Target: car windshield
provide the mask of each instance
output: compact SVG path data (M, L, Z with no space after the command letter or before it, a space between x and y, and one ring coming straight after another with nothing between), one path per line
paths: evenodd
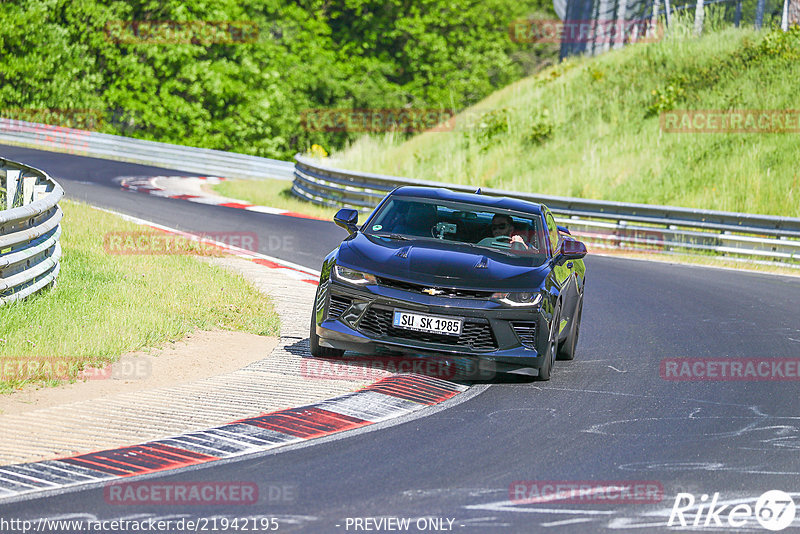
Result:
M525 259L525 263L542 264L547 257L547 243L540 216L467 203L403 197L393 197L387 201L361 230L367 235L398 240L428 240L443 241L478 248L508 257Z

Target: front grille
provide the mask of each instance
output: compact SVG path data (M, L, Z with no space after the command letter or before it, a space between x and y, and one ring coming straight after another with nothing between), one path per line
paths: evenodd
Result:
M376 308L370 308L359 323L359 328L363 333L380 338L388 337L443 344L470 349L474 351L493 351L497 349L497 344L488 321L477 319L465 318L460 336L445 335L395 328L392 324L392 310Z
M463 289L449 288L437 288L436 289L443 292L435 295L445 297L475 299L489 299L493 293L492 291L487 291ZM430 289L434 286L417 284L383 277L378 277L379 284L383 286L422 294L424 289Z
M330 304L328 312L328 317L331 319L335 319L341 316L344 312L351 304L351 299L346 298L338 296L332 295L330 299Z
M536 339L536 329L537 325L536 322L521 321L517 322L512 322L511 324L522 345L526 347L535 349Z

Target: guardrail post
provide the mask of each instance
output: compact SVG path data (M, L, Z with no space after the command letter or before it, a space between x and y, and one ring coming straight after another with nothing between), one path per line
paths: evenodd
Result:
M724 236L727 235L734 235L733 231L725 230L720 233ZM730 256L730 254L726 251L724 251L720 253L723 256Z
M665 245L665 249L670 252L674 251L675 247L671 245ZM669 225L666 227L670 230L677 230L677 226L675 225Z
M34 199L34 191L37 179L35 176L27 176L23 178L23 205L26 205L32 203Z
M762 28L764 12L765 8L765 0L758 0L756 8L755 25L756 30L760 30Z
M13 206L17 191L17 186L21 171L17 170L6 170L6 209L11 209Z
M650 32L656 33L656 29L658 22L658 18L660 6L660 0L654 0L650 24Z
M696 4L694 22L694 32L695 36L699 36L702 34L704 18L704 0L697 0Z
M669 29L671 24L671 1L669 0L665 0L665 22L667 29Z
M788 31L788 16L789 0L784 0L783 5L782 15L781 22L781 30L785 32Z
M785 236L778 236L778 242L787 242L788 238ZM796 254L791 254L790 252L789 262L790 262L794 259L795 259ZM771 250L776 251L778 250L778 246L773 246Z
M615 240L615 247L621 249L627 248L623 246L623 244L627 237L627 221L621 220L617 220L617 229L615 232L615 234L618 239Z
M616 12L617 17L615 21L616 25L614 33L614 48L616 49L620 48L624 45L626 37L627 21L626 14L627 16L627 0L620 0L617 13Z
M48 193L47 186L46 184L34 185L34 201L44 198Z

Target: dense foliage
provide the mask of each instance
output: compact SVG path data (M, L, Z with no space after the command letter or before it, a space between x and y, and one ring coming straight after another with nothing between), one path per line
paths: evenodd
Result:
M21 0L0 3L0 108L2 115L85 127L147 139L285 158L318 143L332 150L357 134L304 131L300 116L305 110L323 108L411 108L462 109L555 58L557 45L513 43L508 34L509 22L528 15L554 16L549 0L471 0L455 3L444 0L140 0L116 1L88 0ZM179 29L195 28L168 42L160 42L131 21L150 22L163 29L165 21L177 21ZM204 37L196 24L206 20L205 32L219 31L219 21L233 21L253 31L229 40Z

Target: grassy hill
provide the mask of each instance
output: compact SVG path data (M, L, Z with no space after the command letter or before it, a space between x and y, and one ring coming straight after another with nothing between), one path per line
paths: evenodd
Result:
M332 159L336 166L409 177L547 194L793 216L800 216L800 133L728 133L668 133L660 127L660 113L672 110L800 110L800 27L787 32L727 28L696 39L678 31L659 42L635 45L600 56L567 61L499 90L457 118L453 130L423 133L404 142L391 136L362 138Z

